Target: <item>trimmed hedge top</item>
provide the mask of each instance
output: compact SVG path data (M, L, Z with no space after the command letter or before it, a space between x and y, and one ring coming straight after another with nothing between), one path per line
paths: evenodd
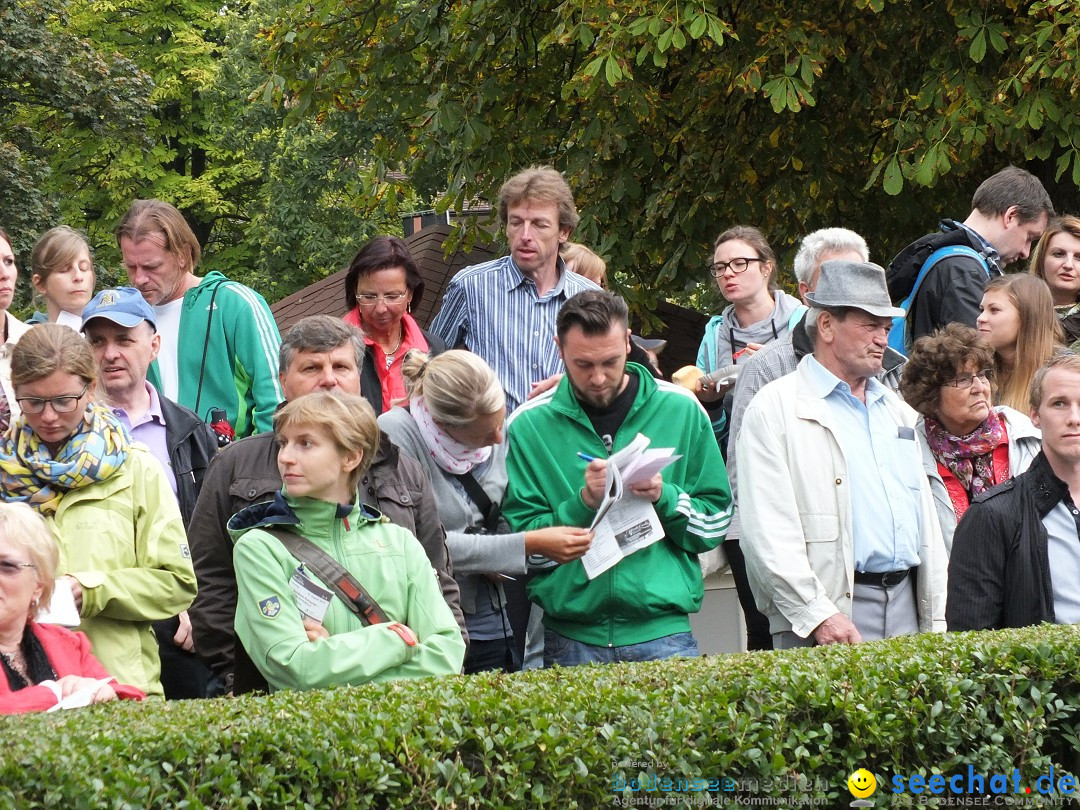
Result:
M877 775L876 805L888 805L891 775L967 772L1013 773L1032 779L1054 767L1059 776L1072 764L1080 725L1080 628L1047 626L1015 631L920 636L859 645L672 660L663 662L395 682L377 686L176 703L114 703L75 711L0 719L6 742L0 766L0 805L20 807L304 807L319 808L526 807L591 808L637 797L673 797L681 805L745 796L814 797L818 806L849 806L847 776L861 766Z

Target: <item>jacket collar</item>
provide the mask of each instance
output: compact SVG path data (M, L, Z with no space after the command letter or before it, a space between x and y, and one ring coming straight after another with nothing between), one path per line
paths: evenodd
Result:
M357 522L381 522L384 518L379 511L358 501L351 504L332 504L307 498L292 498L285 496L284 491L278 491L272 500L251 505L238 512L229 519L227 529L234 539L250 529L264 527L298 527L305 531L305 521L311 529L310 524L329 518L340 520L351 517Z
M583 410L571 387L568 375L564 375L550 401L551 407L578 422L591 426L591 422ZM636 363L626 362L626 373L638 377L639 386L637 396L626 417L626 421L630 420L633 414L655 393L658 388L655 378L648 370Z
M1040 519L1044 517L1069 495L1068 485L1055 475L1044 453L1040 450L1029 468L1023 475L1027 485L1032 493Z

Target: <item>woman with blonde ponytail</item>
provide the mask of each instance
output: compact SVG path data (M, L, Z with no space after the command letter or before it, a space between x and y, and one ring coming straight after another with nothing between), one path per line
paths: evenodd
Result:
M507 483L503 437L505 414L505 393L491 368L477 354L454 349L432 358L413 350L405 357L402 370L409 396L408 408L395 408L379 416L379 426L405 454L420 462L431 482L444 526L455 578L461 588L461 603L471 644L465 663L465 672L520 669L521 664L506 608L504 582L527 572L527 556L536 554L561 563L583 556L593 535L588 530L575 527L554 527L526 532L511 532L501 518L500 506Z

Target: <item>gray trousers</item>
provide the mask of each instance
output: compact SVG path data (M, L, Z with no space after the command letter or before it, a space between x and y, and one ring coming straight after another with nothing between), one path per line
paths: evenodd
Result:
M873 641L898 636L918 633L919 631L913 576L908 576L904 581L890 588L855 583L852 607L852 620L864 641ZM786 649L815 646L813 636L803 639L790 630L773 634L774 649Z

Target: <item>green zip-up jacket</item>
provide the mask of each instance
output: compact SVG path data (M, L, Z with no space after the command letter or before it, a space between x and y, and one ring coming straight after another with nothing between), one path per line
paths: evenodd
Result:
M274 411L283 398L278 373L280 334L266 301L253 290L213 270L184 295L177 345L178 394L174 399L208 422L211 408L223 408L238 438L271 430ZM148 370L148 380L163 393L156 360Z
M662 471L663 489L655 508L667 536L635 553L590 581L579 559L538 573L529 585L530 598L544 609L544 626L572 640L597 646L621 646L641 643L690 630L688 614L699 611L704 594L697 554L715 548L724 538L732 513L732 501L724 464L704 410L690 391L655 378L640 365L627 363L627 373L638 376L639 394L614 438L615 453L641 433L650 438L652 448L673 447L682 457ZM589 527L595 513L581 499L586 463L576 453L605 459L610 455L573 393L566 376L555 389L517 408L507 424L508 482L503 513L513 529L523 531L558 525Z
M460 672L466 647L455 617L447 605L432 566L418 540L406 530L389 522L370 508L281 495L275 501L254 505L232 516L228 531L236 540L233 553L238 592L235 626L237 636L272 690L323 688ZM322 623L331 636L309 642L290 582L300 563L263 526L296 531L330 554L363 585L391 620L412 628L420 643L411 647L387 624L364 625L339 597L333 595Z

